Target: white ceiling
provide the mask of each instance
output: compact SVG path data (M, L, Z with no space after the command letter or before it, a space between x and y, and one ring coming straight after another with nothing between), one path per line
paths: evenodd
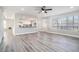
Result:
M40 11L41 6L7 6L3 7L4 9L4 14L8 14L6 15L10 14L8 15L14 14L18 14L16 13L20 14L31 15L35 16L40 15L44 16L47 15L45 16L58 15L64 13L66 13L74 11L79 10L79 7L78 6L74 6L74 8L70 8L70 6L47 6L47 8L52 8L53 10L52 11L48 11L48 13L47 14L43 13L39 13Z

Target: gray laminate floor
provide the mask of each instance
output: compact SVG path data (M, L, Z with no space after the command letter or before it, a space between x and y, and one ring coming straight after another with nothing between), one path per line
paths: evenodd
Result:
M45 32L40 32L29 34L18 35L16 36L13 35L9 32L5 34L5 38L3 42L2 44L1 42L0 51L3 52L79 52L79 38L75 38L66 36L58 35Z

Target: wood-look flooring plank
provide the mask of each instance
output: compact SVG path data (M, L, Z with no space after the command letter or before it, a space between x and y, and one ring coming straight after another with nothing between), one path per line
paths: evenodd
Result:
M3 46L2 47L4 48L0 48L1 50L0 51L3 52L79 52L79 38L76 38L67 36L54 34L45 32L38 32L30 34L26 34L14 36L11 31L6 31L7 35L6 33L7 38L4 39Z

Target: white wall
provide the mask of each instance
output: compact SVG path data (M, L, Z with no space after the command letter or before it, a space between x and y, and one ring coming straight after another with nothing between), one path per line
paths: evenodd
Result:
M46 31L49 27L50 29L51 23L50 25L51 20L51 17L41 17L43 18L39 18L38 23L39 31Z
M13 24L14 26L13 22L14 24L14 19L5 19L6 23L6 28L7 30L10 26L13 30Z
M5 30L5 31L9 29L10 26L12 28L11 31L14 35L15 34L14 29L15 28L14 23L15 17L15 13L9 12L5 12L5 9L3 15L5 16L3 17L5 22L6 22L4 30Z
M2 33L4 33L3 24L3 19L1 18L3 18L2 14L2 10L0 8L0 44L2 39L2 38L4 34Z

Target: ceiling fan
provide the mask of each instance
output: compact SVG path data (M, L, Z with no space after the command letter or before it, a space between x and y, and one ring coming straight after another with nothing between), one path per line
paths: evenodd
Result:
M42 12L47 13L47 11L51 11L52 9L53 8L47 9L46 6L42 6L41 9Z
M47 8L46 6L42 6L39 10L40 10L39 14L40 13L42 12L47 13L47 11L51 11L53 9L51 8Z

